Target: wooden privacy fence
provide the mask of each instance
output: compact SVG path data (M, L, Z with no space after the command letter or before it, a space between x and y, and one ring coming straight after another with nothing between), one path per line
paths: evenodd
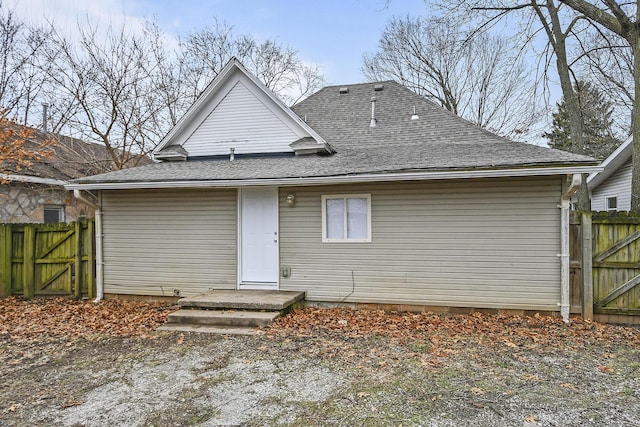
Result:
M21 295L28 297L53 295L81 297L85 295L91 298L95 296L95 231L93 218L66 224L0 224L0 296Z
M609 322L640 323L640 215L626 212L581 212L574 215L571 226L571 298L572 310L579 306L584 317Z

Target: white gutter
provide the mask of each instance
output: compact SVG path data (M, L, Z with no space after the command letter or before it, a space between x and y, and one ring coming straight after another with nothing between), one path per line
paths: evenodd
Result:
M103 248L102 217L102 213L98 204L84 197L79 189L74 189L74 197L95 209L95 222L96 226L95 230L96 234L96 297L94 302L98 302L103 298L104 294L103 271Z
M570 219L569 215L570 209L570 200L572 196L578 189L582 182L582 175L578 174L574 174L570 185L562 195L560 207L561 211L561 234L560 238L561 244L561 251L560 255L561 263L561 293L560 310L562 318L565 323L569 323L570 309L570 297L569 293L570 283L570 254L569 231L569 225Z
M64 187L69 190L134 189L170 188L234 188L250 186L290 186L377 182L454 179L509 177L544 176L588 173L602 171L602 166L576 166L572 167L532 168L487 170L454 171L387 173L293 178L283 178L207 180L159 181L71 183Z

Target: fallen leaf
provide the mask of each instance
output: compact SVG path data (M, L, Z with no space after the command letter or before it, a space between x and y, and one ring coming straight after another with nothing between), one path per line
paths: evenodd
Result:
M540 420L534 415L527 415L529 416L525 417L525 421L529 423L534 423Z
M503 342L509 347L514 348L518 348L518 345L507 339L503 340Z
M478 395L484 395L485 393L486 392L482 389L478 387L472 387L470 390L473 394Z
M73 400L68 400L61 405L63 409L66 408L82 405L84 402L85 401Z
M614 368L608 365L603 365L599 366L600 371L604 373L610 373L614 371Z

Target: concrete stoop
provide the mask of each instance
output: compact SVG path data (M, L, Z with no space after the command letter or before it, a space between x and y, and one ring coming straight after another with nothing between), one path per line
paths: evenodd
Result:
M233 291L212 291L191 297L184 298L178 301L181 309L169 315L166 324L157 330L244 335L250 335L255 333L259 327L268 326L277 318L285 314L298 304L302 302L305 296L304 292L281 291L241 290Z

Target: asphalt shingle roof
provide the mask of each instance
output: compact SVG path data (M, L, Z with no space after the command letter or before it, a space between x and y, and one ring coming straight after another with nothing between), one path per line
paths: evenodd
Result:
M28 150L37 151L42 148L42 144L49 140L54 142L45 149L51 149L51 155L38 161L34 161L31 166L24 166L19 169L12 163L3 164L2 169L14 174L67 181L89 175L101 173L112 170L112 161L103 145L88 143L78 139L62 135L45 133L35 128L26 128L33 132L23 147ZM2 140L3 144L8 142Z
M331 155L303 155L294 157L248 158L237 157L232 163L228 158L222 159L159 163L78 179L76 183L191 181L267 179L310 177L326 177L357 174L380 174L393 172L462 170L583 165L595 165L597 161L588 157L543 147L507 140L482 129L460 118L396 83L387 80L382 91L374 91L374 87L382 83L350 84L348 93L340 93L339 86L326 87L293 107L293 111L302 118L337 151ZM377 125L370 128L371 110L371 99L375 95ZM411 121L414 105L419 119Z

